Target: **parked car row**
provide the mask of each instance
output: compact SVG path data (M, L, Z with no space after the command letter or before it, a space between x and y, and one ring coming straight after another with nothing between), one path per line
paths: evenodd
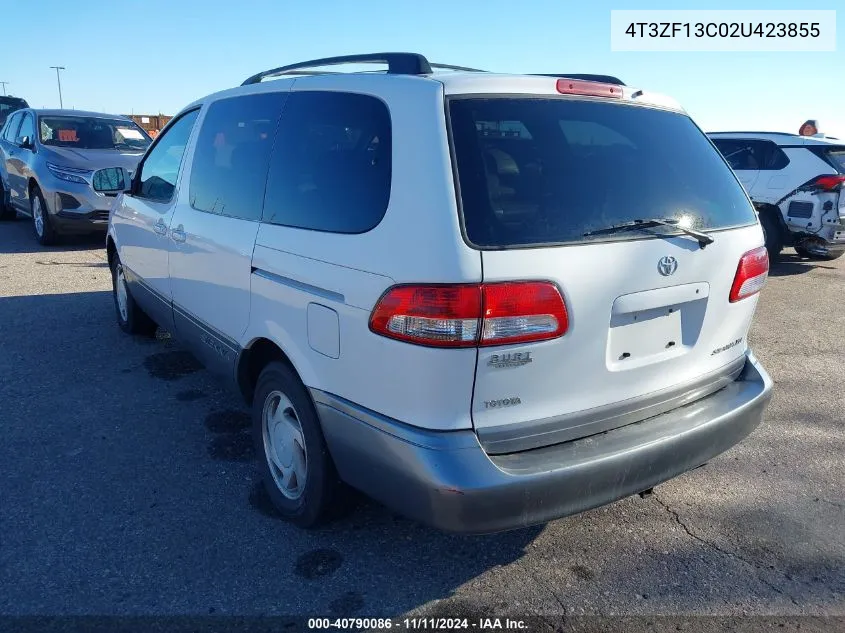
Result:
M117 194L124 189L124 183L114 178L121 174L116 168L123 168L130 175L152 140L144 130L125 117L72 110L52 110L23 108L10 115L0 134L0 219L14 218L19 212L31 218L36 239L43 245L53 244L63 235L106 230L110 207Z
M746 338L768 270L768 255L754 206L715 147L675 101L604 76L499 75L431 63L418 54L384 53L303 62L257 74L235 88L201 98L176 115L145 152L136 169L111 161L107 181L122 188L112 205L106 241L117 323L129 334L145 334L163 326L240 392L251 407L257 459L270 498L284 516L302 526L313 526L343 508L352 486L406 515L450 531L487 532L516 528L579 512L640 492L709 461L741 440L759 424L771 395L772 382L749 348ZM320 73L326 65L379 62L386 73ZM13 199L20 202L26 188L18 181ZM34 124L47 114L29 111Z

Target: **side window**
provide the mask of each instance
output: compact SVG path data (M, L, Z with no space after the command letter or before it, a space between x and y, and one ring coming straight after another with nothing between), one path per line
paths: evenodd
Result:
M783 150L775 142L762 140L754 142L754 149L761 170L774 171L784 169L789 163L789 159Z
M30 142L35 143L35 129L33 117L30 113L25 113L19 130L16 136L16 141L20 142L25 137L29 137Z
M720 139L714 139L714 143L733 170L759 170L760 166L758 154L755 150L755 144L753 141Z
M9 142L14 142L17 136L17 132L20 122L20 114L14 113L7 121L3 134L3 138Z
M380 99L350 92L290 92L280 123L268 176L263 218L265 222L313 230L342 233L363 233L375 227L385 215L390 197L392 144L390 115L387 107Z
M206 113L199 131L191 174L190 191L190 205L200 211L256 221L260 221L269 160L277 125L287 93L273 92L225 99L211 104Z
M157 141L145 158L139 177L137 196L159 202L169 202L172 198L181 163L193 126L198 114L199 108L185 114L172 125Z

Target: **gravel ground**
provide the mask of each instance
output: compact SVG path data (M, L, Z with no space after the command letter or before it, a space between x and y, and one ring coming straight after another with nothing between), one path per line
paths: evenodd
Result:
M411 612L443 615L538 614L553 617L582 614L769 615L845 616L845 405L842 394L845 261L807 263L787 250L764 291L749 340L777 384L764 424L740 445L705 466L660 486L651 497L636 497L543 526L491 536L467 537L443 534L400 517L372 502L364 501L346 518L312 533L293 528L275 516L257 484L246 412L238 398L222 387L169 338L143 339L126 336L115 326L108 270L100 237L44 250L35 243L27 220L0 224L0 578L0 615L97 615L192 614L394 616Z

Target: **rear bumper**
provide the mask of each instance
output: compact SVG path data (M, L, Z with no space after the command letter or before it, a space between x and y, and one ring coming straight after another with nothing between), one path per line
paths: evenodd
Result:
M448 432L424 430L395 421L323 392L312 390L328 446L342 479L400 513L447 531L478 533L501 531L541 523L601 506L652 487L704 463L735 445L759 425L771 395L772 381L750 352L740 378L708 397L657 416L604 433L548 447L504 455L487 455L472 430Z

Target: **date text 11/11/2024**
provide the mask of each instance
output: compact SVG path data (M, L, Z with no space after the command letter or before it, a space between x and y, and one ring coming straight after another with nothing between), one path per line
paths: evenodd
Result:
M391 619L387 618L309 618L308 623L309 630L371 630L375 631L384 630L473 630L484 631L507 630L527 630L528 626L524 620L494 617L473 619L465 618L420 617L414 618Z

